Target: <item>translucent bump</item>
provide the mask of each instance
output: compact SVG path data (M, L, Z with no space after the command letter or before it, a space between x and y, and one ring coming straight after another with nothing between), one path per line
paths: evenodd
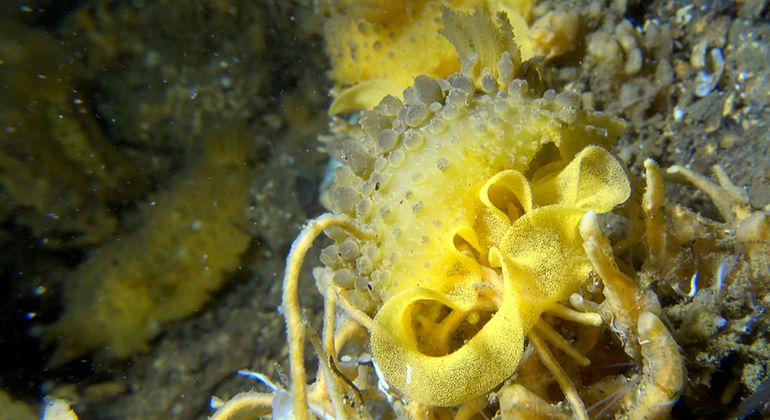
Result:
M375 139L379 132L387 128L391 128L391 120L379 112L374 110L370 111L365 111L362 116L361 121L361 126L365 134L370 138Z
M553 101L555 98L556 97L556 93L554 89L549 89L545 91L542 96L544 100L549 101Z
M515 79L510 83L508 87L508 91L509 95L514 96L522 96L527 94L529 88L526 80L522 79Z
M417 95L413 86L409 86L403 91L404 103L407 106L418 104L421 102L417 99Z
M376 139L377 146L379 151L383 153L391 151L395 148L398 142L399 138L399 134L392 129L388 128L389 129L384 129L379 132Z
M389 95L384 98L376 108L378 110L384 115L392 118L398 115L398 113L403 106L402 102L399 98Z
M358 258L355 263L356 269L359 275L364 276L369 275L372 271L374 267L370 258L364 255Z
M361 199L356 205L356 215L358 218L365 219L369 217L371 213L373 206L371 200L367 199Z
M364 277L360 276L355 279L354 284L354 288L356 291L363 292L368 292L369 290L369 280Z
M378 248L374 243L367 242L362 245L362 255L368 256L371 261L375 262L379 260L379 252Z
M447 93L452 86L451 83L447 80L443 78L437 78L435 79L441 88L443 93Z
M337 269L343 265L338 252L338 248L334 243L324 248L321 252L319 258L322 263L329 267Z
M414 84L413 84L415 99L420 103L427 106L435 102L439 102L443 100L443 93L438 82L431 77L424 75L419 75L414 80Z
M560 92L554 99L554 101L557 106L564 107L577 107L579 103L579 99L578 95L572 92Z
M339 186L352 186L358 178L350 167L343 165L336 167L334 174L334 183Z
M405 159L405 155L403 151L399 150L394 150L388 157L389 165L394 166L392 167L396 168L400 167L403 163Z
M433 135L439 135L445 130L447 126L446 122L442 119L438 118L434 118L429 122L428 127L429 132Z
M442 109L441 113L441 117L448 121L451 121L457 118L460 114L460 108L452 104L448 104Z
M405 121L406 121L407 110L408 106L406 105L400 109L397 115L396 119L397 123L407 126Z
M333 282L339 287L343 289L350 289L354 287L355 278L353 274L348 268L343 268L337 271L336 271L333 277Z
M384 170L387 166L387 160L385 157L381 156L374 160L374 162L373 169L376 171L380 171Z
M377 292L379 286L386 282L390 279L390 274L386 271L375 270L370 277L371 277L375 292ZM394 254L391 254L391 258L392 256Z
M332 204L333 210L339 213L352 213L356 201L357 195L356 190L351 187L345 186L337 186L332 193Z
M324 230L325 235L330 239L336 242L342 241L349 236L346 230L338 226L330 226Z
M491 74L487 74L481 78L481 87L482 91L488 94L495 92L497 89L497 81L495 77Z
M430 116L430 112L428 108L424 105L420 104L414 105L407 105L406 110L405 118L404 120L409 127L418 127Z
M475 90L473 82L470 78L463 76L459 74L455 74L449 77L449 81L453 88L464 91L469 94L473 93Z
M368 193L381 190L386 184L389 178L384 174L380 172L374 172L367 182L363 185L368 191Z
M343 261L352 262L362 255L361 254L358 243L352 238L348 238L338 246L339 250L339 254Z
M501 56L496 65L498 74L499 80L502 85L508 85L513 78L513 75L515 71L515 67L509 53L506 50Z
M395 132L399 134L403 134L408 128L406 124L402 121L397 119L392 128Z
M371 312L374 308L374 304L371 299L369 293L364 293L354 290L349 290L345 295L346 299L355 307L359 308L365 312Z
M468 93L458 89L453 88L449 92L446 99L446 106L462 107L466 106L469 95Z
M351 168L355 174L361 176L370 170L375 156L372 156L361 140L351 137L348 141L344 141L341 146L341 152L338 159L343 162L347 162L347 166Z
M381 271L382 270L375 269L369 277L370 277L370 284L374 290L375 285L382 282L382 277L385 272Z
M376 182L376 181L371 178L364 182L361 190L362 194L366 196L370 195L379 188L379 187Z
M413 151L421 148L424 143L424 136L418 132L413 130L410 130L405 134L403 142L405 148L409 151Z
M500 116L504 116L510 108L509 104L504 100L499 100L494 103L494 104L493 108L495 113Z
M450 164L449 160L443 157L440 157L436 162L436 166L440 171L444 172L449 168Z
M574 123L577 119L577 112L575 108L571 107L564 107L558 111L557 116L560 121L567 123Z
M393 217L393 213L392 208L388 205L384 205L386 206L381 207L379 211L379 214L383 221L388 222L392 221Z

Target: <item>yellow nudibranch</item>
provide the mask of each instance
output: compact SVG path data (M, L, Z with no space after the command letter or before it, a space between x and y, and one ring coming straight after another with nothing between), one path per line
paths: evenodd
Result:
M240 133L220 129L210 132L204 140L203 152L198 162L173 179L168 188L152 196L138 212L136 228L93 250L86 261L75 270L65 287L66 311L60 319L45 328L45 341L58 341L58 347L49 364L58 365L95 350L109 358L122 358L147 348L148 341L158 334L163 323L185 318L200 308L227 279L226 273L238 268L239 255L249 247L250 235L241 228L246 225L247 189L255 171L246 162L250 148L248 138Z
M559 304L584 287L593 266L585 251L579 226L585 215L607 212L630 198L630 183L621 164L606 150L624 131L623 121L583 107L577 94L543 91L537 62L523 61L504 13L493 19L482 8L469 15L443 8L444 34L460 53L462 71L442 79L420 74L403 93L403 100L389 95L353 123L336 119L333 134L323 139L327 150L341 163L321 201L332 211L307 223L290 249L282 290L291 372L291 408L273 398L273 407L298 419L310 418L310 412L365 415L364 398L354 383L368 376L352 370L348 379L337 367L339 353L358 327L366 330L380 389L417 407L454 407L481 398L516 372L528 338L563 390L576 418L587 418L586 410L574 387L545 346L544 338L584 366L591 362L539 317L546 311L563 318L595 326L602 324L601 315L576 312ZM319 378L309 391L305 378L304 339L308 330L301 317L298 276L302 262L315 237L324 232L335 242L320 253L323 266L314 270L317 286L325 297L322 340L313 332L309 336L319 356ZM269 395L255 394L246 406L235 402L220 410L224 419L239 412L240 405L263 409ZM357 404L346 404L340 391L347 386L357 391ZM276 387L275 398L286 392Z
M538 91L520 77L527 69L510 59L518 52L504 50L486 58L477 53L466 57L476 63L463 63L464 74L454 74L446 80L420 75L404 93L404 103L391 95L361 117L360 129L350 128L327 143L344 165L336 170L334 185L326 192L332 212L346 215L369 232L366 239L332 231L329 236L336 242L321 254L325 267L317 276L327 276L342 290L340 297L374 316L369 343L380 380L408 400L432 406L456 406L488 392L514 373L522 354L526 335L534 328L541 314L580 290L592 270L577 229L586 211L607 212L628 199L631 187L621 164L606 149L624 130L623 122L599 112L582 109L576 94ZM474 39L469 42L477 50L496 40ZM460 28L455 37L475 36Z
M424 74L434 77L446 77L459 70L458 50L440 31L445 24L442 18L441 6L446 6L458 11L473 11L475 7L492 15L501 12L505 13L525 59L531 57L534 51L528 36L528 20L534 0L454 0L450 2L434 0L407 1L403 0L359 0L334 2L326 7L327 18L324 27L326 46L332 65L330 76L339 88L351 87L340 94L339 99L334 101L328 112L333 115L363 109L370 109L388 94L399 96L405 87L409 86L416 75Z
M582 367L590 364L583 345L571 343L552 326L552 317L540 318L545 312L593 331L608 323L633 359L643 359L643 367L631 377L609 375L600 385L604 390L620 384L627 389L609 396L636 395L623 401L623 414L646 418L665 415L681 389L685 376L680 349L658 316L660 308L654 295L642 290L616 266L610 241L601 233L596 214L610 211L630 198L631 186L622 164L606 151L625 129L621 120L584 108L577 94L543 91L537 60L522 60L503 13L494 20L481 8L469 15L443 8L444 34L459 52L462 71L443 78L419 74L399 98L387 96L371 109L348 119L333 119L332 135L321 138L328 152L341 163L321 201L331 211L307 222L289 251L282 287L282 309L286 323L291 381L289 390L258 376L273 392L243 392L219 408L212 420L271 414L283 418L370 418L368 402L385 396L398 418L434 418L485 416L498 406L500 416L589 419L584 397L573 381L575 370L568 374L545 341ZM299 300L299 277L302 263L315 238L323 232L334 242L320 253L321 266L312 271L324 305L321 337L303 318ZM307 385L304 351L308 335L318 357L318 375L314 383ZM561 389L568 404L551 404L550 379L539 378L545 368ZM588 287L590 271L594 271L603 284L601 304L583 296L598 294L599 287ZM525 337L537 355L537 368L525 356ZM606 395L592 391L591 402ZM562 305L567 298L575 309Z
M413 199L426 202L418 219L412 216L408 205L401 205L394 216L400 226L413 225L397 238L388 234L393 223L380 222L381 237L392 255L380 262L374 276L379 278L384 302L377 312L371 338L373 359L387 382L408 397L430 405L454 406L489 391L515 371L522 353L525 335L532 329L542 313L556 303L567 299L587 281L591 266L583 250L577 226L584 213L591 210L605 213L628 198L629 186L622 167L607 151L595 146L587 146L565 168L559 162L542 168L531 182L517 169L503 169L489 177L490 166L477 166L463 158L464 147L451 160L454 173L431 176L435 186L453 184L458 187L446 195L430 188L417 188L409 181L399 188L394 185L384 195L399 196L411 191ZM470 138L469 146L481 140ZM487 180L480 186L478 179Z

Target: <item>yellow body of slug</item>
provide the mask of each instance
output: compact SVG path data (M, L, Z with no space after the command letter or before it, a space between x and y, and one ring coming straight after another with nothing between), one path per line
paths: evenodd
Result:
M361 109L371 109L386 94L398 96L412 81L416 75L425 74L435 77L445 77L459 69L458 53L449 41L439 33L443 25L441 7L445 6L457 10L470 12L479 6L491 15L503 11L511 23L524 59L534 56L534 48L528 38L528 21L534 0L454 0L450 1L424 0L359 0L355 1L326 1L329 15L324 26L324 35L328 54L332 63L330 76L338 88L352 87L341 92L330 108L330 114L345 113Z
M327 192L327 203L335 213L347 214L374 233L373 240L360 240L345 235L329 234L336 242L321 257L346 299L375 315L370 344L378 375L390 388L407 399L431 406L456 406L488 392L514 372L522 354L525 336L546 309L576 292L587 280L591 266L583 250L577 224L587 211L606 212L627 199L631 188L622 166L605 149L622 133L624 123L604 114L582 109L575 95L536 92L523 80L511 80L509 74L521 74L514 46L499 47L494 39L477 37L507 29L502 21L499 28L447 28L453 37L477 47L498 48L485 62L473 54L463 67L472 78L456 74L443 81L420 75L404 93L404 102L388 96L375 109L363 113L360 129L351 128L329 142L330 149L345 164L336 171L335 184ZM449 23L457 17L494 25L478 11L472 18L445 12Z

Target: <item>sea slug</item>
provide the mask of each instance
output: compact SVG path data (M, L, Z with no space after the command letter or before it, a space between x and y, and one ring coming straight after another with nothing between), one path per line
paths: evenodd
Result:
M239 256L249 245L251 238L244 228L247 224L247 188L254 175L254 170L246 163L251 143L241 134L213 130L204 140L203 152L199 160L176 177L166 189L150 197L138 213L136 228L93 250L85 262L79 265L67 282L64 291L66 310L62 317L44 330L46 340L59 342L57 349L49 364L57 365L98 349L101 355L113 358L121 358L146 348L148 341L160 332L162 323L183 319L201 306L226 280L226 272L238 269Z
M308 225L290 255L284 291L296 399L305 394L298 340L302 339L293 276L312 235L337 220L345 229L326 229L334 243L320 254L325 267L315 273L323 294L338 293L344 309L370 330L372 358L384 386L407 400L433 406L456 406L486 393L516 371L526 335L532 337L542 311L565 312L556 302L566 300L588 280L591 267L577 229L581 218L587 211L606 212L628 199L631 187L621 164L606 149L621 133L625 124L607 115L582 108L576 94L539 90L536 65L522 60L503 15L496 22L479 10L470 16L444 10L445 33L464 58L463 72L440 80L422 74L403 92L404 102L390 95L372 110L363 112L359 126L347 126L326 142L329 149L342 163L325 198L335 216ZM549 342L560 341L551 334L542 334ZM583 363L587 359L572 352Z

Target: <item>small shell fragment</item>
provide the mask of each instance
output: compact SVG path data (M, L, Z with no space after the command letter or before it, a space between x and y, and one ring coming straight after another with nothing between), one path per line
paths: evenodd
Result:
M699 71L696 77L694 93L698 97L704 97L714 90L724 71L725 63L722 51L720 48L712 48L709 52L706 58L705 66Z

